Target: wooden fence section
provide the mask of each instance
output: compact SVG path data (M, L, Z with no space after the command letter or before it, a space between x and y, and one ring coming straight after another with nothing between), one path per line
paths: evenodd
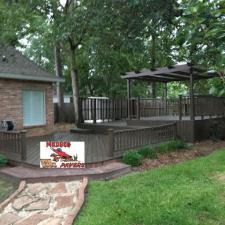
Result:
M22 160L26 160L26 131L12 131L8 132L4 131L0 131L0 152L4 154L8 159L18 161Z
M125 151L130 149L134 149L145 145L155 144L170 140L175 138L177 134L176 127L176 123L172 123L163 125L144 128L139 128L124 130L120 130L112 131L114 130L109 130L109 146L111 147L111 151L114 157L118 157L122 156Z
M204 117L205 116L224 116L225 114L225 100L223 97L205 96L197 96L199 97L195 97L195 115Z

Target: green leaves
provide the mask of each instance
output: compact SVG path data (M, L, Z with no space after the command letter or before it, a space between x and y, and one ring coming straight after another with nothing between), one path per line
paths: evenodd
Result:
M77 51L74 59L79 73L79 87L81 96L96 95L114 97L126 97L126 83L120 79L120 73L132 70L139 70L146 68L171 65L181 61L192 61L206 66L210 69L224 71L225 65L225 17L225 6L223 0L199 1L180 0L179 4L174 0L160 0L156 1L148 0L114 1L104 0L100 1L88 0L72 1L69 5L61 5L60 0L52 0L18 1L0 1L0 41L18 46L21 39L25 38L29 43L25 52L30 57L50 71L54 72L53 47L56 42L61 43L64 73L66 80L66 91L71 93L71 88L69 74L70 54L68 50L71 43ZM223 86L213 80L195 88L200 92L209 92L224 95ZM134 95L148 96L148 84L138 82L134 82L132 90ZM187 91L185 85L171 84L169 90L169 95L174 96L178 93Z

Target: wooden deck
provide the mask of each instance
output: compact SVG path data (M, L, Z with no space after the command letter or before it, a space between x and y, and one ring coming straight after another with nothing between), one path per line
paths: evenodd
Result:
M175 116L171 116L172 115L168 116L162 116L146 117L141 117L140 120L149 120L164 121L180 121L179 116L173 115ZM215 116L216 115L212 116L204 116L204 118L203 118L200 116L195 116L195 120L204 120L216 118L220 118L224 116L223 115L219 116ZM190 121L190 116L183 116L182 119L182 121Z
M75 133L67 132L60 132L50 135L39 137L27 138L26 142L27 148L27 155L26 163L34 165L39 166L40 162L40 141L85 141L85 163L97 163L109 160L122 155L124 151L121 149L120 155L116 154L112 155L110 137L108 133L109 128L114 130L116 135L114 138L117 140L113 145L114 147L118 147L118 138L120 142L124 139L125 143L123 143L124 147L124 150L127 150L131 147L135 147L134 142L135 137L132 137L132 135L136 136L139 135L140 129L150 129L155 126L154 124L150 125L151 124L128 125L128 121L115 121L113 122L97 124L90 124L88 125L93 126L96 133L84 134ZM157 140L156 138L152 139L150 135L148 139L145 134L146 143L150 144ZM121 134L126 135L122 138L118 137L118 135L122 137ZM151 131L147 131L151 136ZM126 149L125 146L129 147ZM138 143L138 139L136 142Z
M12 149L5 149L6 153L9 153L9 159L19 162L23 162L32 165L39 166L40 162L40 141L85 141L85 162L90 164L95 163L99 163L122 156L125 151L137 148L141 146L154 144L169 140L177 135L186 141L191 142L208 138L212 130L212 125L219 124L225 131L225 117L221 116L201 117L196 117L194 122L190 120L190 116L185 116L180 121L178 116L159 116L157 117L142 117L138 119L111 121L103 123L90 124L83 124L84 128L90 129L92 133L82 133L60 132L50 135L40 137L26 138L26 160L22 160L21 154L22 150L19 148L15 148L17 145L13 144L12 146L6 143L18 143L20 139L16 138L17 142L13 142L15 138L13 134L10 133L11 140L8 135L2 140L7 142L2 146L12 147ZM5 153L3 148L0 149L1 153ZM18 147L22 146L19 143Z
M68 132L60 132L62 133L58 133L51 135L40 137L27 138L27 158L26 163L34 165L39 165L40 163L40 142L43 141L84 141L85 143L85 159L86 163L91 163L103 161L111 159L107 156L109 151L108 142L108 137L107 135L99 134L75 134Z
M43 141L85 141L85 159L86 163L92 163L104 161L112 159L112 157L109 157L109 139L107 131L109 128L118 129L130 129L134 126L127 126L127 122L124 120L122 121L114 121L96 124L90 124L90 126L99 127L99 128L104 127L104 132L99 132L96 134L83 134L66 132L62 132L40 137L27 138L27 156L26 163L34 165L40 165L40 142ZM139 128L144 126L140 125Z

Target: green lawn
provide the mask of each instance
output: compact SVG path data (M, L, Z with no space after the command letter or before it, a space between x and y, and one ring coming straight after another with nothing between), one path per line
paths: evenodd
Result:
M4 178L5 177L0 176L0 203L4 200L12 193L17 189L17 184L18 186L17 182L13 182L8 179Z
M198 225L220 225L225 224L225 177L224 182L216 178L217 174L225 173L225 151L222 150L205 157L198 158L194 160L141 173L136 173L130 174L115 180L104 182L100 181L96 182L90 182L89 187L86 204L75 222L76 225Z

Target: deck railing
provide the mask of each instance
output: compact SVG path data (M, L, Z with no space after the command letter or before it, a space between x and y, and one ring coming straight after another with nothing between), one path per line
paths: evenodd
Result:
M221 97L207 96L199 96L195 97L195 114L196 116L200 116L203 118L206 116L212 117L213 116L224 116L225 114L225 98Z
M176 116L181 120L185 117L190 116L190 97L180 96L179 97L178 99L140 99L140 116L143 117L150 117L155 118L153 117L172 116ZM194 112L196 117L200 116L203 120L205 118L204 117L208 116L209 118L215 116L224 116L225 114L225 98L220 97L208 96L195 96L194 99L194 104L195 108Z
M14 160L26 160L26 131L9 131L11 132L4 131L0 131L0 153L2 153L6 155L9 159Z
M142 146L160 143L166 141L170 140L175 138L177 134L176 131L176 123L169 123L171 124L166 124L164 125L151 127L143 128L139 128L123 130L109 130L109 148L111 148L111 155L114 157L118 157L122 156L125 151L128 150L134 149Z
M104 122L125 119L134 118L138 119L141 117L148 117L152 119L156 117L170 116L182 120L186 117L190 117L190 98L185 96L179 96L179 98L169 99L162 98L158 99L148 98L133 98L128 101L127 99L110 99L88 98L80 98L79 105L80 103L80 114L82 118L82 121L87 121L95 123L98 122ZM209 118L215 116L224 116L225 112L225 98L222 98L210 96L198 96L200 95L194 97L195 101L195 116L201 117L203 120L207 115ZM66 122L74 122L74 108L73 103L65 103L65 112ZM55 118L57 118L57 105L55 105ZM56 122L61 122L56 119L55 123Z
M82 113L82 119L85 121L93 121L94 123L97 121L103 122L110 121L119 120L128 118L128 100L126 99L108 99L88 98L83 98L81 99L80 100L80 105ZM136 100L131 98L130 103L130 116L135 118L136 114Z

